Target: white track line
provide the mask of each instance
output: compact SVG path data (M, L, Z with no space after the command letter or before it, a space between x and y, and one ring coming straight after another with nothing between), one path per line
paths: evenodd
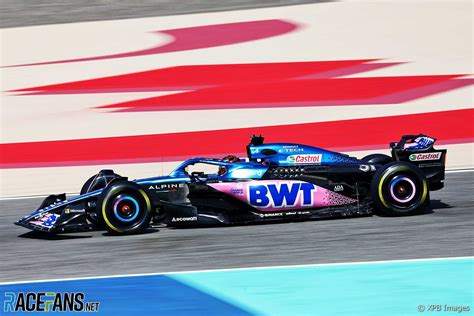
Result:
M32 195L28 196L21 196L5 197L1 197L0 200L1 201L19 200L28 199L45 198L50 195ZM474 172L474 168L464 168L462 169L456 169L446 170L446 172L444 173L450 174L463 173ZM68 197L80 195L77 192L75 193L65 193Z
M118 278L135 277L146 276L169 275L197 273L219 272L240 271L251 271L260 270L279 269L294 268L319 267L353 265L379 264L400 263L420 262L441 261L446 261L468 259L474 259L474 256L467 256L463 257L428 258L409 259L399 260L366 261L358 262L350 262L330 263L314 264L292 265L270 266L243 268L234 268L201 270L197 270L173 272L144 273L138 274L109 275L105 276L80 277L74 278L65 278L41 280L20 281L6 282L0 283L0 285L27 284L28 283L56 282L63 281L89 280L113 278Z
M474 170L474 169L451 169L453 170L448 170L444 172L450 174L460 173L464 173L473 172Z
M28 199L45 198L50 195L32 195L28 196L20 196L8 197L4 197L0 198L0 201L19 200ZM66 194L68 198L79 195L79 193L64 193Z

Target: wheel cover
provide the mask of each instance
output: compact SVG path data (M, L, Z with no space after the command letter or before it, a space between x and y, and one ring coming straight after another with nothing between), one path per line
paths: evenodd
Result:
M384 196L383 187L384 189L384 184L389 176L392 176L392 182L396 175L407 171L412 173L413 172L410 168L403 166L394 166L387 169L385 173L382 177L378 185L378 193L380 201L386 208L392 208L387 201ZM422 185L421 192L421 196L419 202L421 205L425 201L428 195L428 186L426 180L422 180L421 187Z
M414 182L409 178L405 176L396 176L391 180L390 187L390 192L391 198L400 203L410 203L415 196L417 192L416 186Z
M134 197L127 195L118 195L114 200L113 207L113 211L118 220L124 222L130 222L136 219L140 211L139 203Z

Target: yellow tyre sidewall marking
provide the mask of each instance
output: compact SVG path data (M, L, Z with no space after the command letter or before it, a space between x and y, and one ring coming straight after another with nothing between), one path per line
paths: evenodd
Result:
M392 173L392 171L411 171L409 168L401 166L396 166L391 168L387 169L385 173L381 179L379 184L378 191L379 197L382 203L386 208L390 208L385 200L384 196L383 195L383 186L384 182L388 175ZM421 205L425 200L428 194L427 180L423 179L423 193L421 199Z
M107 217L106 210L106 205L109 198L111 196L121 189L118 187L109 192L104 200L102 204L102 214L105 221L108 226L115 231L119 233L123 233L123 230L118 228L113 225ZM148 213L151 209L151 203L147 194L141 189L137 190L142 196L145 200L147 207L147 211Z

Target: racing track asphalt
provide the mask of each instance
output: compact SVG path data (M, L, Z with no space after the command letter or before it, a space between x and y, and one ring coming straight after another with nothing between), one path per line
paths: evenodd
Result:
M126 274L168 272L208 269L321 263L469 256L474 255L474 200L473 196L474 172L447 174L446 189L432 193L431 198L434 209L432 213L417 216L393 218L373 217L359 218L211 228L191 228L183 229L161 228L152 230L146 234L133 236L109 236L103 232L92 232L64 235L45 239L21 227L14 226L13 222L38 206L42 199L0 200L0 282Z

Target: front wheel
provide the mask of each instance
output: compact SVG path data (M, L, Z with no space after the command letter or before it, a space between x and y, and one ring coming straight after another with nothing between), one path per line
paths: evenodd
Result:
M429 197L428 184L425 176L417 167L405 162L392 162L381 167L375 174L372 180L371 191L375 205L380 212L385 215L392 216L412 215L417 214L423 211L424 207L429 201Z
M81 189L80 194L81 195L101 189L105 188L112 180L116 178L120 178L120 175L114 173L113 170L101 170L99 173L89 178L84 184Z
M114 173L113 170L101 170L99 173L89 178L84 184L81 189L80 194L81 195L105 188L111 181L122 176ZM90 210L90 211L86 213L88 220L92 223L97 226L101 226L98 220L97 214L94 210Z
M150 224L152 214L151 209L152 209L150 199L144 190L135 183L122 181L113 184L102 193L97 204L97 214L99 221L106 229L109 233L117 235L128 234L137 234L143 232Z

